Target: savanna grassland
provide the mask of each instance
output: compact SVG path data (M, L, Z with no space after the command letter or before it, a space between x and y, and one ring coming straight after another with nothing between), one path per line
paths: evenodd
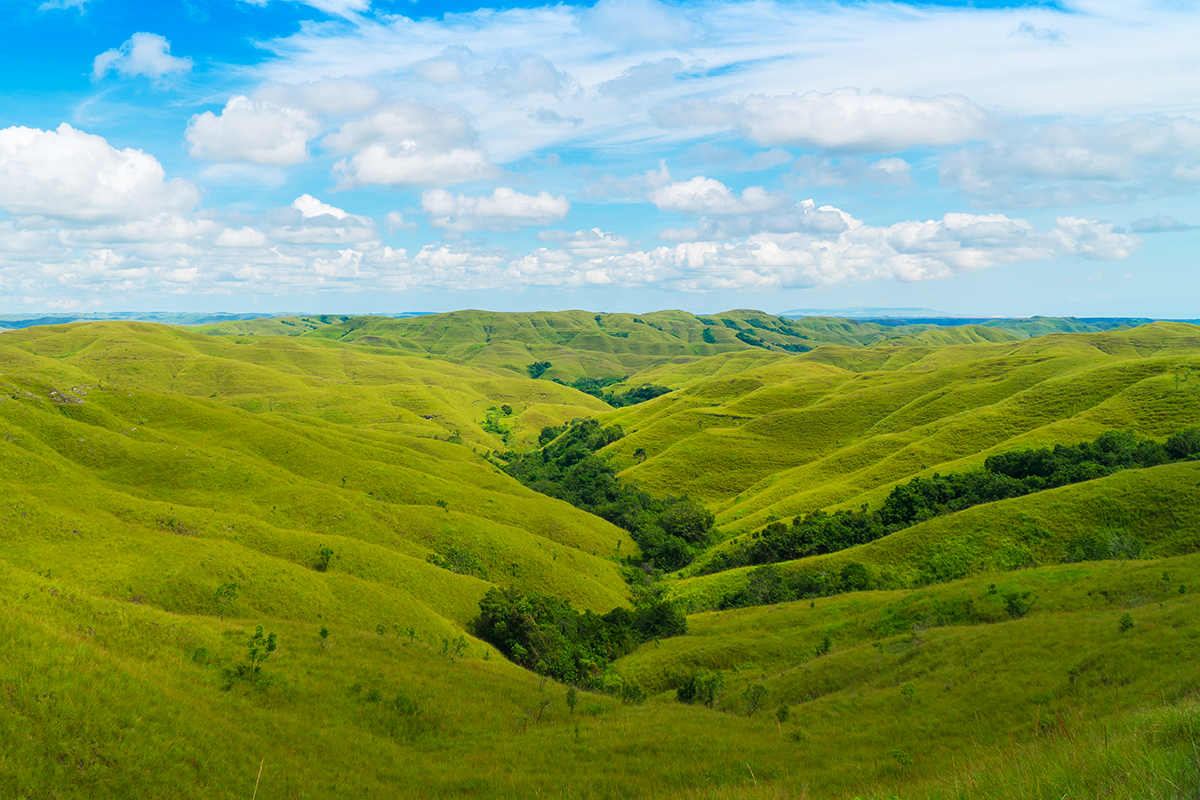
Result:
M405 318L322 316L237 320L192 327L118 321L28 327L0 334L0 797L163 797L1200 798L1200 443L1200 327L1170 322L1107 330L1073 320L1040 319L955 327L895 326L739 310L716 315L462 312ZM961 501L934 494L971 481L1009 492ZM901 520L891 511L924 490L925 504ZM1004 465L1018 462L1031 476L1016 491Z

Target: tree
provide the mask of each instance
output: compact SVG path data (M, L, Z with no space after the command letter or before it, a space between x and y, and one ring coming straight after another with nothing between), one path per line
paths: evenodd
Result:
M759 683L751 683L743 693L743 698L745 702L747 711L747 716L752 717L769 695L769 690L763 685Z
M531 378L536 379L541 377L552 365L550 361L540 361L527 365L527 370Z
M225 611L229 609L237 598L239 588L237 582L231 582L220 585L216 590L214 596L214 601L218 609L219 615L222 620Z

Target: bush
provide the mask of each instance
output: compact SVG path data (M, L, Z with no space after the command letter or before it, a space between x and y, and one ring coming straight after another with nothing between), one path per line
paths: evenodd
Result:
M328 546L323 544L319 547L315 569L320 572L327 571L334 553L334 551Z
M1134 621L1130 613L1126 612L1118 621L1119 632L1123 634L1133 629L1134 625Z
M714 671L702 671L689 676L676 688L676 697L679 702L689 704L700 704L712 708L724 687L724 674L719 670Z

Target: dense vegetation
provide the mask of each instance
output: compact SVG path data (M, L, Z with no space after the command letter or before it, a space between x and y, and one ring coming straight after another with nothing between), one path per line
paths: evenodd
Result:
M1200 429L1190 428L1177 433L1161 443L1128 430L1106 432L1090 442L1075 445L1016 450L987 457L982 471L918 477L894 488L877 511L865 505L860 510L818 511L793 518L790 526L777 521L752 534L744 544L715 555L701 570L707 574L741 566L769 564L850 549L935 517L987 503L1106 476L1124 469L1155 466L1176 461L1200 458ZM796 585L784 588L772 572L764 572L756 582L770 588L750 588L748 596L731 599L730 604L745 604L757 597L802 597L828 594L844 585L847 590L866 588L844 578L795 576ZM1091 560L1130 554L1136 543L1108 543L1083 537L1069 546L1063 560Z
M509 659L541 675L594 690L620 694L627 699L639 699L644 696L637 687L626 683L611 668L612 661L631 652L644 641L682 635L687 631L686 618L670 604L659 600L640 604L634 610L618 607L601 616L586 610L581 614L560 598L539 594L524 595L518 590L492 588L480 601L480 615L473 626L477 635L495 646Z
M709 511L686 497L655 498L635 485L621 481L612 467L596 453L604 447L622 438L624 433L619 426L603 426L595 419L587 419L565 426L544 428L539 438L541 449L523 454L509 452L504 454L506 472L536 491L568 502L627 530L637 543L646 562L661 570L672 571L687 565L712 540L714 516Z
M667 387L648 384L633 387L623 392L604 391L610 386L625 381L626 377L616 377L594 378L583 377L567 382L555 379L556 383L569 386L603 401L615 408L619 408L638 404L666 394L672 391Z

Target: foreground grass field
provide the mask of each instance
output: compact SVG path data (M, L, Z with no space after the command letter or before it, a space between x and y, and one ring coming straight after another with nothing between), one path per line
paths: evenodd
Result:
M514 666L471 633L479 599L494 585L550 594L599 613L631 602L620 559L636 550L626 531L514 482L483 457L495 449L531 447L540 428L591 415L623 425L629 435L603 452L646 488L703 498L730 540L799 511L874 503L908 476L977 466L988 453L1029 443L1081 440L1126 425L1158 437L1200 420L1200 403L1182 368L1200 361L1200 331L1182 324L1024 340L963 329L934 331L945 341L847 340L797 355L748 344L733 333L785 324L750 311L716 315L709 324L678 311L622 320L620 315L507 315L479 328L480 315L377 322L312 318L306 335L270 336L255 322L223 323L222 336L140 323L95 323L5 332L0 342L0 797L324 797L803 798L1200 797L1200 465L1191 462L1131 471L933 519L857 549L779 565L783 574L863 564L878 589L769 606L709 611L745 583L748 570L670 576L662 589L692 610L689 634L646 644L615 665L649 695L641 704L583 691L572 708L565 687ZM620 374L677 391L616 412L594 397L522 373L527 360L561 361L563 379ZM1139 560L1060 564L1064 541L1097 530L1143 543ZM571 346L585 325L614 328L612 352ZM678 703L676 687L697 676L719 688L708 703ZM565 317L575 337L556 344L548 332Z

